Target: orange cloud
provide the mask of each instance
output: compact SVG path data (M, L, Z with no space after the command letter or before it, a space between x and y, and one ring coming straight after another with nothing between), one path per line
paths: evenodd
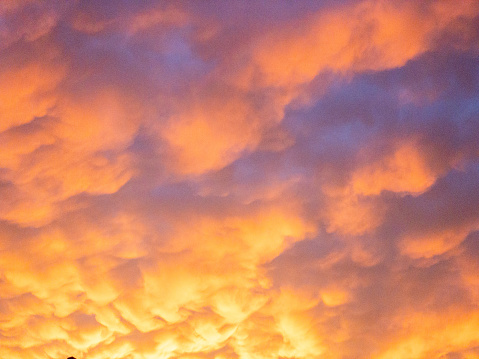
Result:
M264 131L271 127L281 119L282 107L285 100L281 98L272 98L273 103L265 105L255 103L254 99L238 90L230 88L220 89L206 89L199 96L194 96L191 102L178 108L177 114L170 118L167 126L160 129L160 133L170 146L173 152L172 169L187 174L200 174L208 171L220 169L231 163L243 154L253 150L260 144Z
M255 146L260 139L256 129L248 123L243 123L246 119L255 115L248 113L247 105L240 101L228 103L218 107L201 108L191 113L186 113L182 119L175 119L164 132L164 136L175 152L177 160L174 166L178 166L180 171L193 174L221 168L239 157L242 152Z
M479 302L478 231L477 100L477 20L479 5L476 1L395 2L391 1L326 2L176 3L165 6L132 1L115 4L105 1L56 4L33 0L0 2L0 358L37 358L200 359L478 358ZM460 36L456 28L468 30L460 46L448 46L444 38Z
M413 315L405 320L404 328L409 333L404 333L404 337L400 338L385 351L374 357L384 359L397 359L406 357L421 358L429 356L438 358L441 354L466 348L477 343L478 317L478 312L473 312L466 316L454 313L446 313L440 317L436 315Z
M258 44L253 55L253 66L258 67L263 75L265 84L270 85L293 85L311 81L319 72L329 69L342 72L388 69L404 65L407 61L424 52L430 48L431 35L439 31L454 19L462 16L471 17L477 14L477 4L473 1L462 2L459 6L446 1L435 3L430 12L421 12L421 6L415 3L405 3L400 5L389 1L364 1L356 5L339 7L331 10L307 16L301 24L292 23L280 30L266 35Z
M443 230L434 231L414 236L406 236L400 243L401 252L413 258L430 258L436 255L442 254L452 249L461 243L471 231L475 230L469 226L465 226L464 228L450 228Z
M357 195L346 195L344 196L337 196L331 197L325 212L325 219L327 223L327 230L330 232L339 232L345 234L362 234L376 228L381 223L382 217L380 212L373 204L366 201L362 201Z
M426 162L419 149L413 144L406 143L401 145L390 156L386 156L379 161L359 168L353 174L351 182L352 191L357 194L367 196L378 195L385 190L404 193L420 193L424 191L428 188L435 182L436 176L427 166Z
M14 65L2 71L2 81L0 85L0 112L2 115L2 120L0 126L0 131L4 131L14 126L22 125L31 121L36 117L47 116L56 103L57 98L54 91L56 87L65 75L64 66L54 67L39 63L32 63L24 66Z

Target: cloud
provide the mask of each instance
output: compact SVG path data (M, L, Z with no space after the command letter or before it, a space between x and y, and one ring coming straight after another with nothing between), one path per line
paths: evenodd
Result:
M244 359L289 358L475 358L478 354L478 247L479 129L478 4L472 0L457 4L444 1L325 1L236 3L213 2L149 3L81 0L69 4L31 0L0 3L0 344L0 357L19 359L61 357L135 359L161 358Z

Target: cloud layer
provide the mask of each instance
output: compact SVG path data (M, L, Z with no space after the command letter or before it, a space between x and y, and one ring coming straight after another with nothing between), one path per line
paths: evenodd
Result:
M397 1L387 0L341 1L185 2L7 0L0 3L0 358L159 359L201 359L367 359L478 359L479 353L479 4L475 1Z

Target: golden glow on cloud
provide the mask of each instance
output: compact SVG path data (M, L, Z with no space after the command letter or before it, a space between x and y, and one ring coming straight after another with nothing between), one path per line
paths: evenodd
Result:
M254 126L251 122L251 117L256 115L249 113L248 104L242 103L240 99L230 103L224 103L207 105L187 112L173 122L170 127L164 129L164 136L178 155L177 164L182 172L191 173L202 173L209 170L221 168L239 157L242 151L256 144L258 140Z
M477 311L469 313L467 316L455 313L445 313L439 317L436 315L419 315L406 319L403 324L408 333L405 338L400 338L392 344L390 348L383 353L377 356L377 358L386 359L396 359L408 357L417 358L441 355L443 350L443 343L447 343L448 350L452 351L461 350L478 343L477 330L479 329L478 322L479 317ZM443 323L447 323L446 327Z
M58 83L63 77L63 71L59 68L54 68L39 64L32 63L25 66L16 66L8 67L2 71L2 81L0 87L0 110L2 114L2 120L0 126L0 130L4 131L12 127L24 124L30 122L32 118L45 116L50 108L55 105L55 97L53 91Z
M353 174L352 183L353 192L365 196L377 195L384 191L419 193L424 191L434 183L435 177L427 167L425 162L416 146L412 144L404 144L391 155L383 159L377 163L372 163L360 168Z
M390 1L363 1L356 5L344 6L310 15L302 23L292 23L278 31L267 35L254 54L255 62L264 73L266 83L285 85L310 81L322 70L329 69L340 71L357 70L375 70L401 66L417 55L428 50L430 34L447 25L453 18L465 15L470 16L477 13L477 4L470 0L458 7L447 1L438 1L429 13L422 13L420 5L414 2L406 2L400 5Z
M444 0L430 2L375 0L332 2L170 3L88 1L62 2L0 1L0 359L58 359L73 356L79 359L334 359L351 358L402 359L479 359L479 191L478 30L479 2L473 1L452 2Z

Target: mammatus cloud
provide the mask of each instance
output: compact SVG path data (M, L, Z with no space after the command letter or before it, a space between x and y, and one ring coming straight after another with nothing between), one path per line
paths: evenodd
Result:
M475 1L327 1L226 3L222 2L154 2L6 0L0 4L0 358L156 359L160 358L203 359L336 359L359 358L390 359L479 359L479 73L479 4Z

